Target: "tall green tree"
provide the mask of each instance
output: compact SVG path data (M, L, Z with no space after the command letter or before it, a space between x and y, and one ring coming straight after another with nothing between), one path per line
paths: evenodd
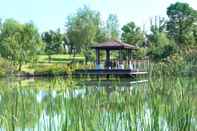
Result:
M42 44L40 36L37 29L32 23L22 24L12 19L6 19L2 25L0 37L0 52L1 56L12 61L15 65L18 65L18 70L20 71L23 64L27 63L28 62L32 62L37 57L37 53L40 51Z
M195 43L197 43L197 25L196 23L193 27L193 33L195 41ZM196 45L196 46L197 46L197 45Z
M144 34L139 27L136 26L134 22L129 22L129 23L123 26L122 28L122 32L121 39L123 42L138 46L139 46L143 45L144 39Z
M166 30L166 20L164 18L158 17L153 18L155 19L151 19L150 24L151 22L150 32L151 30L150 34L147 35L148 41L148 49L147 54L152 60L157 61L165 60L172 55L175 51L175 43L173 39L169 38L167 33Z
M170 36L175 39L175 41L179 47L183 47L188 46L194 44L194 39L192 31L193 26L197 19L197 11L195 10L186 3L182 3L178 2L174 4L171 4L167 9L167 14L169 18L169 20L167 24L167 29L169 33Z
M156 16L150 20L150 30L152 34L157 33L166 32L166 24L167 22L164 17Z
M101 25L101 26L98 30L98 32L97 32L95 41L98 43L100 43L110 40L110 39L107 35L107 30L105 26Z
M50 31L42 33L42 40L44 41L45 45L45 52L48 56L49 60L50 63L51 61L51 55L55 54L59 54L63 52L64 48L63 45L64 47L64 35L62 34L61 33L59 28L57 31L50 30Z
M150 43L147 55L151 57L150 58L155 61L159 61L164 60L172 55L175 51L175 44L173 40L169 39L167 33L163 32L156 32L153 34L151 34L155 36L151 36L152 38L153 39L149 39L149 45Z
M92 10L85 6L85 7L78 9L77 13L74 14L68 17L66 22L67 36L69 40L69 43L68 43L70 50L74 55L75 57L75 53L78 53L82 51L86 59L86 61L89 57L90 59L89 54L92 54L87 50L90 46L96 42L96 36L100 30L99 31L101 23L100 16L99 12Z
M114 40L118 40L119 38L119 23L117 15L112 14L111 13L108 17L106 24L107 33L108 37L108 39Z
M141 59L142 58L145 56L145 50L144 45L145 47L144 41L145 43L144 34L139 27L136 26L134 22L129 22L129 23L123 26L122 29L121 40L126 43L128 43L132 45L134 45L138 47L141 47L137 50L132 52L133 54L131 55L135 58Z

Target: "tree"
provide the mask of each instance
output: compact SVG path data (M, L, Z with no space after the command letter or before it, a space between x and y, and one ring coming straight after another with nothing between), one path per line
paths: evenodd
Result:
M107 29L103 26L104 27L100 27L97 32L96 36L96 40L95 41L99 43L105 42L105 41L109 40L109 37L107 35Z
M196 23L193 28L193 33L195 41L195 43L197 43L197 23ZM196 45L196 46L197 46L197 45Z
M144 35L140 28L136 26L134 22L131 22L127 24L122 27L122 32L121 39L123 42L138 46L142 46L144 42Z
M167 20L166 22L165 18L158 16L160 17L156 16L153 18L155 19L151 19L150 22L150 30L152 34L164 32L168 32L166 30L166 26Z
M150 44L147 55L151 57L152 59L153 60L158 61L163 60L169 57L169 56L175 52L175 45L173 40L169 39L166 33L164 32L158 32L154 34L153 33L154 37L151 37L155 39L149 39Z
M31 23L21 24L16 21L12 19L7 19L2 25L0 37L0 52L1 56L12 61L15 64L13 65L18 65L18 70L21 71L22 64L24 64L28 62L30 62L35 59L37 55L36 54L40 51L42 44L39 33L35 26Z
M134 22L129 22L129 23L123 26L122 29L121 40L126 43L140 47L141 48L136 51L131 53L134 53L132 54L134 58L138 58L140 59L144 57L145 55L144 43L145 39L144 38L144 34L139 27L136 26Z
M119 38L119 26L118 17L116 15L112 14L111 13L108 17L107 22L106 21L107 27L106 26L107 30L107 34L109 39L114 40L118 40Z
M189 45L194 44L194 39L193 34L191 30L192 30L193 26L197 19L197 11L195 10L186 3L182 3L178 2L174 4L171 4L167 9L167 14L169 18L169 20L167 23L167 31L168 31L170 36L175 39L176 44L180 47L188 46Z
M155 17L154 21L154 23L152 18L151 20L151 29L151 33L147 35L148 41L148 51L147 55L155 61L160 61L165 59L172 55L175 51L175 43L173 39L168 38L168 35L166 31L166 22L164 18L159 17Z
M101 24L100 19L100 14L96 11L91 10L87 7L85 5L85 7L78 10L76 14L69 16L66 22L67 34L68 40L69 38L69 42L68 44L71 52L75 54L80 52L83 51L85 57L86 55L87 57L86 53L89 54L88 50L87 50L90 46L96 42L96 36L100 30L99 29ZM86 59L87 61L87 58Z
M47 32L44 32L42 35L42 39L45 43L45 51L48 56L49 60L50 63L51 60L51 55L55 54L62 53L64 46L63 48L64 44L64 35L62 34L61 33L59 29L56 32L51 30Z

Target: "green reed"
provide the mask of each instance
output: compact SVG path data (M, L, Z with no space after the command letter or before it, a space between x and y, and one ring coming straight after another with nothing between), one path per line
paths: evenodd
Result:
M134 131L143 130L147 131L170 130L197 130L197 111L197 98L194 92L197 92L197 88L196 87L197 83L196 79L188 78L167 78L161 77L150 81L146 83L136 84L129 84L129 81L121 79L110 81L101 81L96 82L74 79L70 80L68 85L68 81L60 78L48 81L42 80L36 80L33 82L14 81L7 85L3 81L0 92L0 129L5 130L31 130L40 131L44 130L55 131L92 131L115 130L127 131L129 130Z

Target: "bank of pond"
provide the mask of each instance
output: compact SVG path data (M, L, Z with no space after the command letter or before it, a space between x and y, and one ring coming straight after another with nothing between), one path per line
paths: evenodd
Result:
M59 131L75 131L84 130L88 131L97 130L119 130L123 131L134 130L146 130L150 131L155 130L197 130L197 99L196 95L197 91L197 79L193 77L172 77L168 78L164 77L144 80L118 79L92 79L88 78L84 79L55 77L56 78L32 78L28 79L16 78L4 78L0 79L0 131L15 130L20 131L25 130L44 131L42 130Z
M86 62L82 61L67 62L66 58L64 62L62 61L61 63L53 62L50 63L41 61L37 63L29 63L22 66L22 70L21 71L17 70L17 66L12 64L8 61L4 59L0 58L0 78L5 77L15 76L18 77L54 77L61 76L72 77L77 75L78 74L82 75L85 74L98 73L102 73L104 70L106 74L107 73L115 71L115 73L123 73L121 71L128 73L128 71L136 74L141 73L147 74L152 77L153 75L154 77L161 76L197 76L197 66L195 62L189 62L189 63L185 61L179 62L157 62L151 61L147 59L141 60L137 60L129 61L129 63L125 61L124 62L124 68L121 66L109 68L105 68L102 60L102 68L97 69L99 68L95 65L95 62L90 62L84 63ZM119 69L120 71L118 72Z

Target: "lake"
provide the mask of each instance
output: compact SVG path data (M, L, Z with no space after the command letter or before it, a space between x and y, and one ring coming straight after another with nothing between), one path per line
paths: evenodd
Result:
M0 80L0 131L10 131L14 130L19 131L81 131L126 131L130 130L139 131L148 131L159 130L163 131L182 130L197 130L197 78L171 78L159 78L146 81L147 80L137 80L135 81L126 79L98 80L70 78L68 79L61 78L45 79L24 79L8 78Z

